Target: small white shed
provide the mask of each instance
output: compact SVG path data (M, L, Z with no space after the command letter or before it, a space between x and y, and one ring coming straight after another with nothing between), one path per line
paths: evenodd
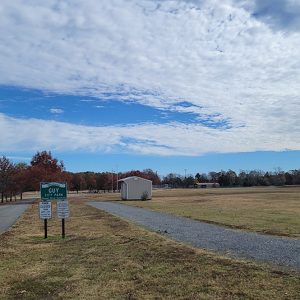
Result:
M152 197L152 181L139 177L135 176L131 176L131 177L124 178L118 181L121 183L121 198L124 200L142 200L151 199Z

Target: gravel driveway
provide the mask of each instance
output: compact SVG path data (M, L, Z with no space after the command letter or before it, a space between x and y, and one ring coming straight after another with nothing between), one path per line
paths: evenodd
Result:
M7 230L10 226L11 227L22 214L27 208L30 204L19 204L15 205L1 205L0 208L0 234Z
M206 223L165 213L156 212L141 208L134 207L116 203L106 202L89 202L88 204L99 209L103 210L116 216L124 218L147 228L168 236L173 239L201 248L221 252L233 257L251 259L294 268L300 271L300 240L272 236L253 233L230 229L220 226Z

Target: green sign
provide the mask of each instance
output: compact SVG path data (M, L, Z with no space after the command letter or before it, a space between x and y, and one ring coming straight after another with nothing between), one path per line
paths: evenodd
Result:
M67 187L66 183L61 183L51 182L49 183L41 183L40 187L41 195L41 200L57 200L66 199L67 197Z

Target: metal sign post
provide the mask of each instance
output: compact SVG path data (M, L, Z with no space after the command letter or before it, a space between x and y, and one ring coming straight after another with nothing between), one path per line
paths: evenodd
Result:
M40 218L44 220L44 226L45 238L47 238L47 219L51 219L51 202L49 201L55 200L59 200L57 203L57 208L58 218L62 219L62 238L65 238L65 218L69 218L69 208L67 198L67 187L66 183L49 182L49 183L40 183L41 198L42 202L40 202Z
M62 237L64 240L65 236L65 219L62 219Z
M65 219L68 218L70 214L69 209L69 205L67 200L61 200L57 202L57 214L58 218L62 219L62 238L65 238Z
M47 219L44 219L44 238L47 239Z
M44 202L40 202L39 207L39 214L41 219L44 219L44 237L46 240L47 236L47 220L52 218L52 207L51 202L43 201Z

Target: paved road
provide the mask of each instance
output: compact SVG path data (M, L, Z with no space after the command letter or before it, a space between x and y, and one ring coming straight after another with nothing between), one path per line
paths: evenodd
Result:
M265 235L240 231L226 228L221 226L210 224L164 213L155 212L141 208L133 207L121 204L108 202L89 202L89 205L103 210L112 214L132 221L140 225L168 236L178 241L187 243L197 247L224 253L232 257L251 259L294 268L300 271L300 240Z
M23 204L13 205L9 204L11 205L1 205L0 208L0 234L4 232L11 227L22 214L27 208L30 204Z

